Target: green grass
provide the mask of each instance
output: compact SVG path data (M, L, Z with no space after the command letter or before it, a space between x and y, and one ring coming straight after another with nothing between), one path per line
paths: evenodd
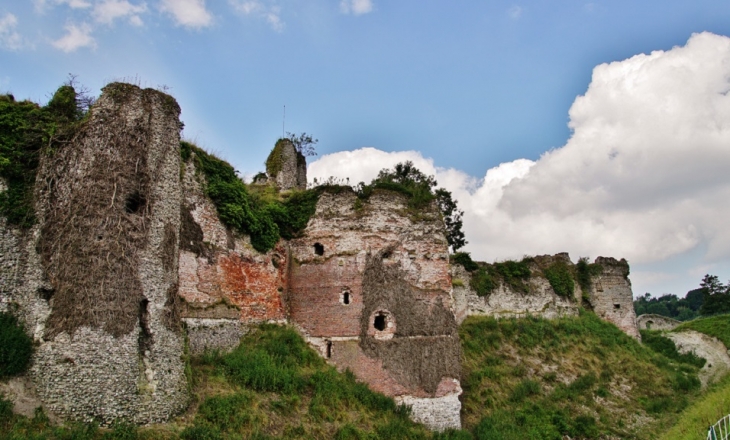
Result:
M700 398L680 414L676 422L673 426L658 437L664 440L705 439L709 426L713 425L721 418L730 413L730 374L723 379L710 387L705 395Z
M686 322L672 330L678 332L684 330L692 330L700 332L716 338L723 342L726 347L730 348L730 314L723 315L719 315L706 318L700 318Z
M642 342L653 350L675 361L689 364L701 368L705 365L706 360L697 356L693 352L682 354L677 350L675 343L671 339L664 337L660 331L645 330L641 330Z
M463 394L462 424L478 439L488 438L515 439L560 439L566 435L575 438L598 438L605 435L621 438L652 438L663 423L670 423L678 412L699 395L698 367L669 358L627 336L612 324L606 323L590 312L581 312L579 317L550 320L535 318L497 320L485 317L469 317L462 325L460 331L464 359L462 380Z

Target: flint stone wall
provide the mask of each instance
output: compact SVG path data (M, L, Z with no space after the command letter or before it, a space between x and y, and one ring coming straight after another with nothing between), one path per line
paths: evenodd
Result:
M175 310L174 292L177 285L177 261L168 257L177 253L180 210L179 159L179 108L172 98L159 92L128 85L112 84L105 88L79 133L70 144L59 149L53 157L42 157L36 185L38 225L28 231L20 260L23 283L12 295L37 345L29 375L47 409L65 419L88 421L94 419L104 425L121 418L140 424L165 421L186 407L188 400L187 385L182 358L184 340ZM131 330L105 330L118 324L115 314L122 307L97 301L93 304L76 304L86 312L104 306L91 324L72 324L79 314L75 310L58 310L58 281L46 273L63 254L50 245L45 234L65 226L54 224L53 208L69 215L89 207L77 204L65 208L62 204L74 200L85 187L95 183L89 174L108 173L110 194L100 187L90 192L92 200L106 199L108 213L123 221L132 221L121 188L141 185L133 177L118 175L97 168L109 158L138 153L135 175L145 181L143 235L138 237L139 246L127 250L129 255L108 254L100 257L112 262L119 258L132 258L140 263L133 269L141 290L136 321L130 323ZM116 224L92 217L79 219L79 225L99 225L93 236L85 237L87 244L113 230ZM115 150L124 147L116 139L128 137L143 147L136 153ZM48 325L51 315L57 320L52 330ZM105 290L103 284L84 294ZM76 295L67 285L63 295ZM93 260L94 247L86 250ZM113 120L115 129L109 129L108 120ZM46 185L52 175L54 186ZM74 262L61 260L67 267ZM75 239L64 237L71 245Z

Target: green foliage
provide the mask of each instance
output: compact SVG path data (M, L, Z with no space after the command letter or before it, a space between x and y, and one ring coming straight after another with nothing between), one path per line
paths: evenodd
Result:
M566 264L561 262L554 263L543 271L551 286L557 295L564 297L571 297L574 290L574 281L570 270Z
M250 235L253 247L260 252L266 252L274 247L281 237L288 239L296 237L306 226L315 209L319 194L317 190L293 191L283 198L277 193L272 196L263 196L257 193L252 193L247 185L239 178L231 165L224 161L188 142L182 141L181 146L181 157L188 161L194 152L197 169L202 172L206 179L206 192L216 206L219 217L225 225L239 232Z
M85 107L81 102L71 80L56 91L47 105L43 107L29 101L16 102L12 95L0 95L0 177L6 181L8 189L0 194L0 215L6 217L9 223L26 228L31 226L35 221L33 210L33 186L41 152L45 147L53 147L61 141L70 137L85 114Z
M473 272L470 282L470 285L475 292L479 296L486 296L490 294L497 286L497 284L493 278L490 272L492 272L481 266L477 271Z
M670 339L662 335L661 332L649 330L640 330L642 342L653 350L661 354L667 358L680 362L689 364L701 368L705 365L706 361L704 358L699 357L692 352L683 354L679 353L674 342Z
M368 186L361 182L357 188L358 197L367 200L375 189L382 189L397 192L405 195L408 201L408 207L413 213L418 213L435 201L443 218L446 228L446 238L453 252L467 244L463 230L463 211L458 210L458 206L451 193L441 188L436 188L437 183L434 177L425 174L414 166L410 160L395 165L393 169L382 169L374 180Z
M462 423L479 439L561 439L567 436L574 438L657 438L653 431L672 419L672 414L686 406L699 391L698 366L676 362L638 342L591 312L581 311L578 317L549 320L532 317L520 319L496 319L489 317L468 317L459 329L463 356L462 388ZM639 427L630 423L636 413L648 421ZM617 390L616 383L630 384L630 388Z
M716 338L722 341L730 350L730 315L718 315L713 317L701 318L686 322L672 330L675 332L679 332L685 330L692 330L700 332Z
M578 282L583 292L587 292L590 290L593 277L602 273L603 269L601 265L596 263L589 263L587 257L581 257L576 265L576 269Z
M725 313L730 313L730 283L726 286L721 283L717 276L706 274L701 282L700 286L703 291L703 304L700 310L700 314L704 316Z
M32 340L25 332L22 326L14 316L9 313L0 312L0 379L5 377L17 375L25 371L30 361L32 353Z
M502 281L516 291L526 293L529 291L529 286L525 283L529 278L531 274L529 264L532 260L529 258L524 258L520 261L509 260L502 262L498 262L491 265L492 272L498 274Z
M450 260L452 264L461 264L466 271L473 272L479 269L479 267L477 263L473 261L469 253L465 252L456 252L450 256Z
M639 297L634 302L634 308L637 315L648 314L655 314L668 317L682 321L687 321L696 318L699 314L699 310L702 305L703 299L702 289L697 289L688 292L686 298L679 299L676 295L670 294L663 295L657 298L653 298L649 293Z

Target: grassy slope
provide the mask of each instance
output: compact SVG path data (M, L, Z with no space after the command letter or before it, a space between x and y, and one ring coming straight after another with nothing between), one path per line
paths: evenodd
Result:
M463 388L463 424L479 438L503 438L560 439L562 435L583 438L596 438L605 433L622 438L656 438L656 432L661 425L669 423L700 392L696 366L673 361L628 337L614 326L602 321L593 314L585 312L578 317L550 321L534 318L496 320L492 318L469 318L462 326L460 331L464 355Z
M675 440L704 439L707 434L708 428L721 418L730 413L730 376L726 376L723 380L710 387L707 393L699 399L691 406L682 412L675 425L667 431L658 437L663 440Z
M407 411L396 406L393 400L372 392L348 373L340 374L320 359L290 327L265 325L243 338L240 347L229 355L210 354L193 360L192 371L194 399L188 412L170 424L138 429L121 423L109 431L86 425L52 426L41 412L31 419L10 414L6 401L0 400L0 438L73 439L217 439L248 438L377 439L382 438L429 439L512 438L559 439L566 434L574 438L598 438L605 433L620 438L659 438L659 430L674 423L678 413L699 396L697 366L670 358L638 343L591 313L583 313L578 317L550 321L535 318L499 320L471 317L460 327L463 350L463 426L468 430L435 435L408 420ZM715 387L706 405L713 407L730 386L726 380L724 388ZM701 424L708 423L701 416L689 415Z
M241 345L232 353L225 355L210 354L193 360L192 371L194 399L188 412L170 424L138 429L126 424L119 424L112 430L100 430L94 425L72 424L66 427L52 427L41 411L32 419L10 414L9 401L0 399L0 438L23 439L184 439L191 440L252 438L259 439L470 439L470 434L463 432L450 432L435 435L409 420L406 408L397 406L392 399L371 391L363 384L357 383L351 373L340 374L316 354L291 327L264 325L242 339Z
M675 332L685 330L694 330L714 337L722 341L726 347L730 348L730 314L726 314L704 318L700 318L686 322L677 327L673 331Z

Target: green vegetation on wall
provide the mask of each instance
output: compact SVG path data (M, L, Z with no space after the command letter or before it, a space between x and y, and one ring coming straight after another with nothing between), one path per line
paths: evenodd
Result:
M450 261L456 264L461 264L465 269L471 273L470 285L478 296L487 296L501 283L503 283L514 291L525 293L529 293L529 286L527 282L531 274L530 263L534 260L528 256L519 261L508 260L491 264L477 263L472 260L469 253L463 252L457 252L451 256Z
M5 312L0 312L0 379L19 374L25 371L29 364L32 352L32 340L25 332L22 326L18 321L16 317L9 313Z
M224 224L239 232L250 235L253 247L260 252L266 252L274 247L281 237L288 239L295 237L303 230L315 209L319 194L318 190L293 191L283 196L268 186L262 189L254 191L239 178L231 165L184 140L181 144L181 156L184 161L189 160L195 152L196 167L206 178L206 192L217 208L219 217Z
M578 282L584 294L590 291L593 277L599 275L604 271L601 265L596 263L589 263L587 257L580 257L576 266L577 276Z
M84 117L84 110L79 102L78 95L72 85L67 84L60 87L46 106L42 107L30 101L16 101L12 95L0 95L0 176L8 185L7 191L0 193L0 215L5 216L10 224L29 228L35 221L33 210L33 188L40 155L44 148L54 146L71 137L77 124Z
M559 261L554 263L543 271L551 286L556 294L562 297L570 297L573 295L574 287L573 277L570 269L567 264L561 261Z

